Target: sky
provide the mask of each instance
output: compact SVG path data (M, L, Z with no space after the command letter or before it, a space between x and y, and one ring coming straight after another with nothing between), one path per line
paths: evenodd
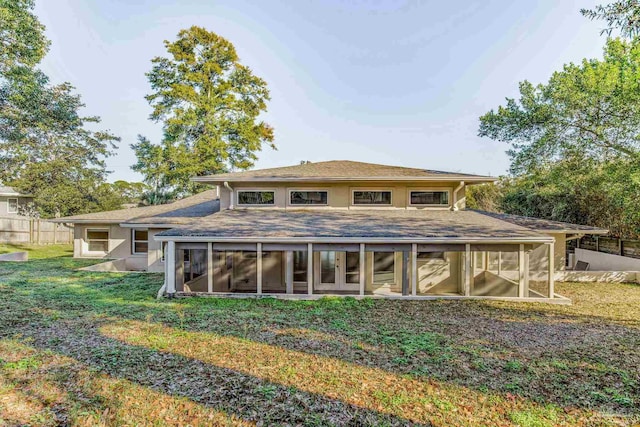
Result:
M404 1L382 0L260 0L37 0L35 12L45 26L52 45L40 68L56 83L72 82L86 105L83 113L102 117L101 129L107 129L122 138L115 155L107 160L111 180L141 181L141 176L129 169L136 159L130 147L140 133L159 143L162 125L148 120L151 109L144 97L151 90L145 75L151 68L151 58L166 55L163 40L174 40L179 30L197 24L233 42L242 63L267 82L272 98L262 119L274 127L277 150L263 149L255 168L293 165L301 161L352 160L394 165L499 176L508 172L507 144L477 137L480 116L518 94L518 82L525 80L541 84L566 63L600 56L605 39L600 33L603 23L590 21L580 15L580 7L591 7L605 0L492 0L472 1L452 0Z

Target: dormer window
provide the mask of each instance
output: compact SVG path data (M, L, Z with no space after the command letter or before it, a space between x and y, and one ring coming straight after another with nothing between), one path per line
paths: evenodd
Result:
M239 190L237 195L238 201L238 206L251 206L274 205L275 203L275 191L269 190L270 191L258 190Z
M373 190L375 191L368 191L354 190L353 193L353 205L383 205L390 206L392 203L392 192L387 190L383 191Z
M328 191L323 191L292 190L290 193L290 205L328 205Z

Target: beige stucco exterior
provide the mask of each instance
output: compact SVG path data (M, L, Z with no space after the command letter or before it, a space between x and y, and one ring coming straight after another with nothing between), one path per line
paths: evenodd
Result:
M94 224L76 224L74 228L74 258L124 259L127 270L137 271L164 272L164 265L161 260L162 256L161 244L152 237L164 229L148 229L148 253L134 254L132 248L132 228L123 227L118 224L104 224L96 223ZM109 232L108 252L93 252L88 250L87 234L87 230L104 230Z
M359 182L337 183L330 182L278 183L237 183L232 186L233 192L233 200L229 189L219 185L220 203L221 210L232 208L287 209L303 209L307 208L318 209L388 209L392 208L401 209L451 209L455 198L453 192L461 184L457 182L411 182L399 184L391 182L377 181L363 181ZM444 206L412 206L409 202L409 193L411 191L445 190L449 192L449 205ZM392 192L391 206L379 206L373 205L359 206L352 204L352 192L358 190L380 190ZM290 205L289 193L295 190L312 190L328 192L328 202L326 206L320 206ZM275 191L275 204L266 206L245 206L238 204L238 191L250 191L253 190ZM465 186L456 192L458 209L465 209Z
M33 201L32 197L12 196L0 196L0 217L12 217L19 216L19 211L13 211L9 209L9 199L17 200L18 206L24 206Z

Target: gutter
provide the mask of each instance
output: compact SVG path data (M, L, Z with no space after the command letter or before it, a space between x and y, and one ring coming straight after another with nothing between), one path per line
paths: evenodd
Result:
M169 241L182 242L203 242L226 243L280 243L284 244L291 243L321 243L325 244L332 243L364 243L373 244L414 243L418 244L459 243L473 243L494 244L517 243L551 243L556 242L554 238L549 236L510 238L475 238L453 237L429 238L378 238L356 237L267 237L260 236L254 237L228 237L206 236L165 236L155 235L154 240L161 242Z
M463 189L465 185L465 181L460 181L459 185L453 191L453 204L452 209L453 211L457 211L459 210L458 203L458 192L462 189Z
M234 209L234 192L233 188L229 185L228 181L224 181L223 186L230 191L230 201L229 208L227 208L231 210Z
M227 182L213 176L211 177L195 177L190 180L194 182L213 183L244 182L325 182L329 181L334 182L348 182L355 181L359 182L374 181L409 182L416 182L420 181L427 182L448 182L462 180L469 182L478 183L495 182L500 178L490 177L456 176L410 177L403 176L399 177L378 177L374 176L356 177L297 177L293 178L283 177L261 177L239 178L228 178Z

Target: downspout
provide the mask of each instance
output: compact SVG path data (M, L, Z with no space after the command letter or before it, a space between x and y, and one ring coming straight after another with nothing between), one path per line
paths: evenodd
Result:
M167 287L167 270L168 268L166 260L166 256L165 254L164 271L164 280L163 284L159 290L158 289L157 298L158 300L163 298L165 296L165 292ZM161 241L161 245L163 244Z
M230 192L230 202L228 210L229 209L234 209L234 191L227 181L226 180L223 184L225 188L229 190Z
M465 182L461 181L459 185L454 189L453 194L453 204L452 209L453 211L457 211L459 210L458 203L458 193L463 187L464 189Z

